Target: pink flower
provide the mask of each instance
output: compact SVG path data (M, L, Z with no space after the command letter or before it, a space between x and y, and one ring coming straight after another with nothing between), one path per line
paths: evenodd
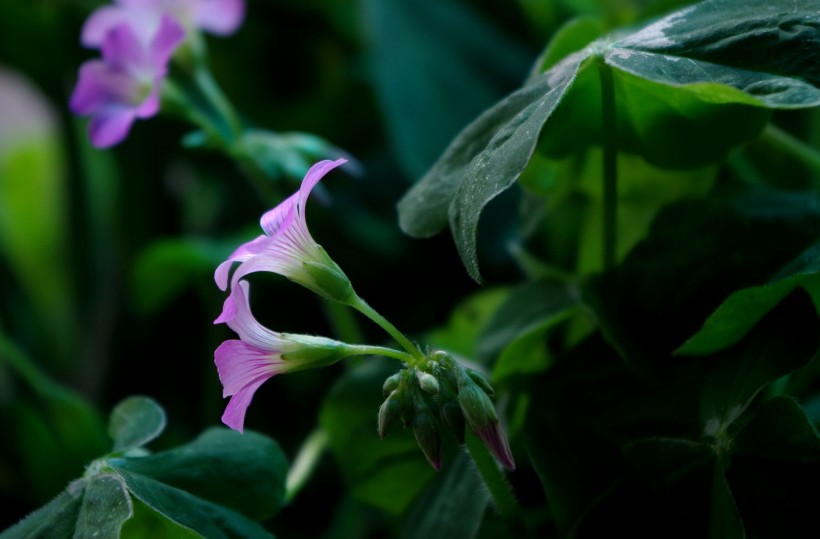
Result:
M89 133L92 142L96 147L105 148L121 142L127 135L135 119L151 117L159 111L160 88L167 71L167 64L174 51L184 38L184 30L168 16L162 18L156 31L148 42L141 41L129 24L121 24L112 28L106 35L102 43L102 60L87 61L81 66L78 81L70 100L70 107L75 114L90 116Z
M261 325L251 314L249 300L249 283L242 281L233 289L232 293L226 300L222 314L214 323L226 323L241 339L224 341L215 351L215 362L223 390L223 397L231 397L222 418L224 424L242 433L247 409L257 389L267 380L279 374L329 365L354 352L355 347L327 338L274 332Z
M147 40L155 33L163 16L170 16L186 29L200 29L206 32L219 35L230 35L241 25L245 12L245 0L114 0L114 4L98 8L87 20L82 30L81 41L87 47L95 48L100 46L111 29L123 23L130 25L141 40Z
M219 265L215 272L215 281L221 290L227 290L229 272L234 262L240 262L231 279L231 289L235 288L241 278L253 272L268 271L282 275L327 298L345 302L353 296L352 287L343 272L327 254L322 247L315 242L308 231L305 216L305 208L309 194L326 173L344 163L345 159L333 161L325 160L315 164L306 174L298 191L261 217L261 227L265 233L242 245L225 261Z

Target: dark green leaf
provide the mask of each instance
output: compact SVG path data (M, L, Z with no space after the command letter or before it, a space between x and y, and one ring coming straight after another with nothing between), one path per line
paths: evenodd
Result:
M467 453L462 452L447 466L442 476L433 483L408 514L403 535L404 539L471 539L476 536L482 522L482 517L489 502L489 495L482 482L481 477Z
M94 476L87 480L81 508L76 523L75 538L90 538L94 537L115 538L120 537L120 531L125 521L131 518L133 514L133 509L131 500L120 477L107 473L103 473Z
M84 489L84 485L80 480L69 486L67 490L14 526L0 533L0 538L5 539L67 539L73 537L75 522L79 513Z
M252 539L261 538L269 539L273 536L258 524L231 510L201 499L188 493L155 480L120 468L118 473L124 481L130 493L165 518L172 521L209 539Z
M604 26L597 18L582 16L569 21L557 31L534 67L533 77L547 71L566 57L581 50L595 40L605 34Z
M481 332L508 293L507 289L499 288L492 288L479 291L461 302L452 311L450 317L444 326L434 329L426 336L426 342L431 346L436 347L454 354L458 354L466 358L474 358L478 356L477 349L477 342Z
M120 539L194 539L201 538L201 535L166 518L137 499L132 499L133 511L133 516L123 524Z
M716 464L716 454L712 447L706 444L685 439L655 438L638 440L625 446L623 450L624 458L641 476L645 481L655 485L667 485L672 483L696 469Z
M734 438L733 452L758 456L776 460L804 462L820 462L820 438L817 431L808 419L800 406L792 397L778 396L762 404L753 414L751 418Z
M117 405L112 412L109 427L109 433L114 442L114 451L121 452L144 445L159 436L166 426L166 418L164 410L151 398L139 396L134 396L124 400Z
M746 539L745 528L724 472L721 466L716 466L712 491L712 499L711 514L709 526L709 539Z
M683 344L675 353L682 355L701 355L708 354L735 344L771 309L798 286L814 278L820 270L820 243L816 243L791 262L766 284L742 289L730 295L706 321L702 329Z
M577 72L581 58L573 57L556 66L549 72L538 77L525 87L515 92L482 114L456 137L441 157L417 184L399 201L399 219L402 230L415 237L428 237L440 231L456 211L451 204L457 193L478 195L483 199L489 200L499 193L492 186L493 179L487 175L501 165L505 173L494 180L509 187L521 172L532 154L542 125L561 98ZM500 151L504 158L498 160L487 169L488 157ZM480 182L470 190L460 191L460 186L464 183ZM486 185L473 178L479 173ZM481 189L484 194L477 193L475 189ZM476 158L483 154L481 161Z
M399 369L399 364L392 365L383 361L378 363L362 364L349 372L338 382L327 396L321 410L320 423L329 438L329 444L339 463L353 495L359 500L375 506L393 514L401 514L418 495L435 474L433 470L425 460L410 429L393 429L387 437L380 440L377 431L377 412L383 399L382 386L385 379Z
M733 423L741 416L761 389L781 377L806 365L820 346L820 335L817 331L818 318L810 299L804 294L795 293L764 317L749 335L736 346L715 357L716 364L712 370L703 390L702 405L702 418L704 422L704 434L713 437L721 450L726 450L731 442L731 436L736 427Z
M288 465L286 457L276 442L260 434L247 431L243 434L223 428L214 428L205 432L192 442L186 445L145 457L119 459L114 466L118 469L124 469L147 476L202 498L235 510L255 520L265 519L276 513L283 503Z

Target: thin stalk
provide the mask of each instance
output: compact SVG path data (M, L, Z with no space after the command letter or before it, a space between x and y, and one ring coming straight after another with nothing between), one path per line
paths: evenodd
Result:
M603 161L603 266L605 270L611 269L615 265L617 240L617 148L616 133L617 127L616 120L614 86L611 68L601 59L598 63L602 102Z
M376 355L393 358L405 362L413 364L417 360L414 356L405 352L386 347L366 345L350 345L349 351L351 355L357 356L360 355Z
M391 335L391 337L407 351L414 360L409 363L414 364L424 360L424 356L418 348L390 322L371 307L362 299L356 294L349 305L357 310L370 319Z
M37 393L43 393L53 384L51 380L47 378L27 355L13 342L4 334L0 332L0 360L4 361L26 381Z
M771 123L767 125L762 134L763 138L784 150L810 168L816 173L820 173L820 151L776 126Z
M288 472L286 483L285 503L291 502L309 480L328 444L328 439L327 434L320 428L310 434L301 447Z
M214 109L222 118L228 127L232 137L231 144L235 144L235 141L239 139L242 133L242 126L238 115L231 103L224 94L208 69L203 67L197 67L194 72L194 79L199 89Z
M467 429L465 436L466 447L476 466L489 492L495 506L501 516L510 520L518 518L519 514L518 504L508 482L507 482L494 459L482 441Z

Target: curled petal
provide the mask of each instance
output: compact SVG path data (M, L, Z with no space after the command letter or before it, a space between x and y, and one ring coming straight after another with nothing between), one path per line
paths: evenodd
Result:
M249 295L249 283L241 280L232 291L230 296L234 298L233 310L235 314L226 320L227 325L238 334L241 340L260 349L275 349L282 352L283 340L280 335L261 325L255 318L250 310Z
M298 191L299 199L299 205L297 209L301 219L304 219L304 210L306 202L311 192L318 182L329 172L335 168L347 162L343 157L334 161L326 160L321 161L315 164L309 169L304 178Z
M230 255L228 259L220 264L217 268L214 275L215 281L219 288L223 291L227 289L228 278L231 266L235 262L243 262L262 252L269 238L265 235L261 235L253 240L241 245Z
M81 31L81 43L85 46L91 48L95 48L101 46L107 33L113 28L118 25L131 22L128 11L118 6L103 6L93 12L85 22Z
M265 213L260 220L260 224L262 228L267 235L272 237L291 226L296 216L295 208L298 201L298 193L295 193L282 202L274 208Z
M244 429L244 421L247 410L257 389L264 383L265 379L261 379L245 387L239 392L232 396L221 419L225 425L241 433Z

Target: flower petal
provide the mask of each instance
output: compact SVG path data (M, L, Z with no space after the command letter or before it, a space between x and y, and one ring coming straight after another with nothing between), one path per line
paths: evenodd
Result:
M317 183L329 172L335 168L347 162L343 157L334 161L326 160L318 162L311 167L306 174L302 182L298 192L299 198L299 205L297 211L303 220L305 204L311 192Z
M264 245L270 240L266 235L261 235L256 238L239 246L229 257L217 267L214 276L215 281L219 288L223 291L227 289L228 277L231 267L234 262L242 262L251 258L264 250Z
M215 351L214 356L218 374L223 386L223 396L229 396L239 393L243 388L252 384L261 379L265 380L275 375L285 371L285 364L276 350L258 348L240 340L226 340Z
M244 421L246 412L257 389L264 383L266 379L261 379L249 385L239 392L232 396L221 418L223 423L229 427L241 433L244 429Z
M291 225L296 215L295 209L298 199L298 193L295 193L264 214L260 220L260 224L265 233L269 236L274 236L282 230Z
M167 72L167 65L175 50L183 41L185 37L185 30L177 21L167 15L163 15L158 28L151 41L149 53L155 76L164 76Z
M137 90L134 80L123 73L112 70L105 62L98 60L84 62L80 68L78 80L70 99L70 108L75 114L84 115L90 115L114 103L125 103L131 101Z
M85 46L91 48L97 48L101 46L108 32L113 28L121 24L129 23L129 15L128 11L117 6L103 6L93 12L85 22L81 31L81 43Z
M234 297L234 304L235 314L226 320L227 325L239 335L240 339L250 345L261 349L282 352L284 343L282 337L277 333L261 325L252 314L249 301L249 293L250 284L245 281L240 281L230 294Z
M484 428L478 430L474 433L481 439L484 444L502 465L510 471L515 470L516 466L508 443L506 437L502 431L500 423L496 421L489 424Z
M133 109L122 106L113 106L105 110L98 112L92 117L88 127L89 135L91 141L94 146L98 148L107 148L117 144L125 139L134 121L135 117Z
M232 34L241 24L245 15L245 4L244 0L203 0L198 3L195 18L195 22L198 27L207 32L221 36Z
M114 70L124 72L138 78L150 73L150 67L145 47L140 41L131 26L127 22L114 26L104 37L101 50L104 61Z

